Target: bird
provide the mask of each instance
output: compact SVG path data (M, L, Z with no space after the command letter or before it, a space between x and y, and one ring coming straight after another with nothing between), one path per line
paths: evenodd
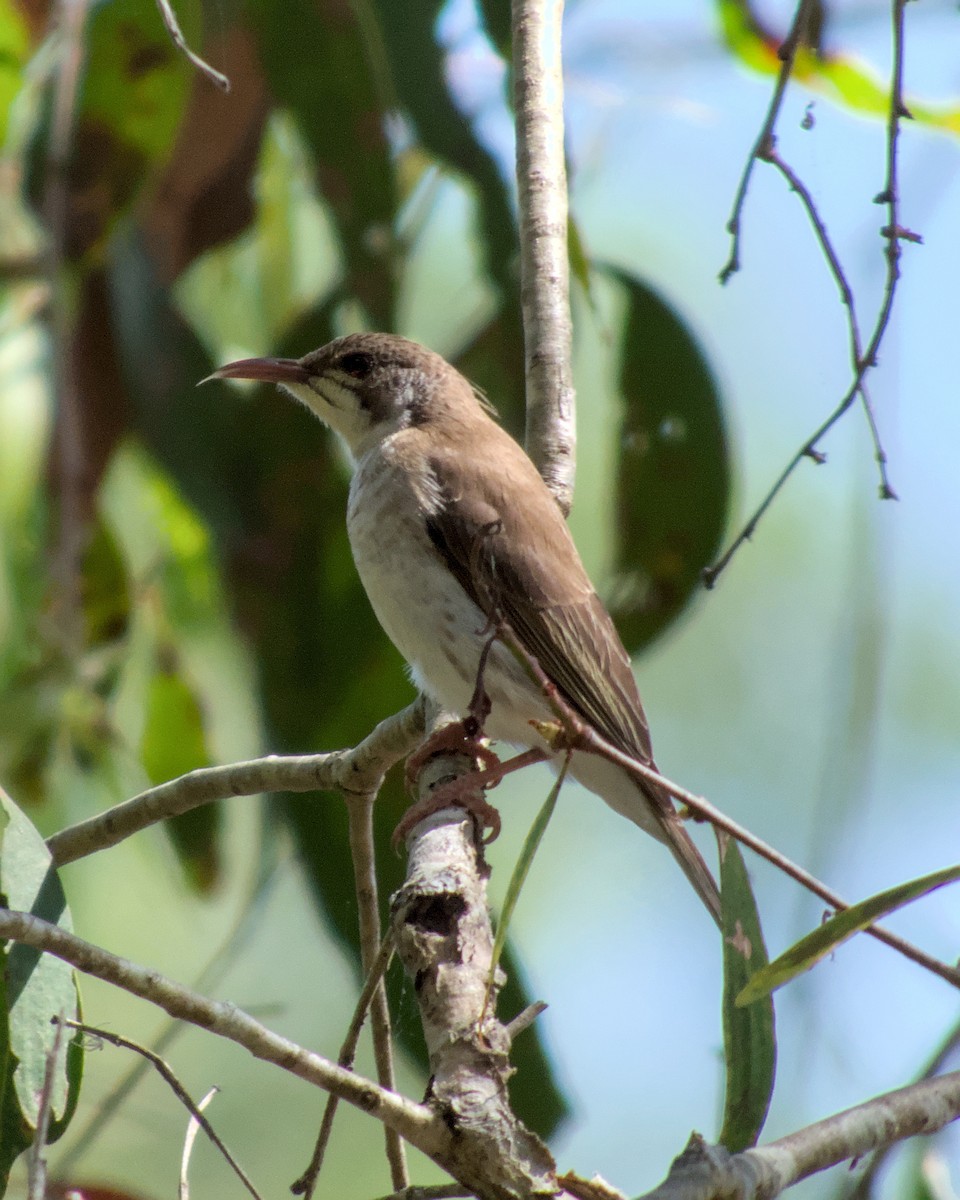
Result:
M342 439L354 464L345 518L355 565L378 621L407 663L413 683L446 711L465 717L475 696L480 660L484 656L483 687L489 704L482 733L495 741L543 751L557 767L562 760L537 722L556 721L549 700L508 645L489 637L494 608L576 716L618 750L655 770L650 733L628 653L585 570L559 505L526 452L501 425L483 395L442 356L416 342L388 333L364 332L342 336L301 358L253 357L226 364L208 378L272 382L303 404ZM714 920L721 925L719 889L665 788L595 754L576 749L569 759L569 772L608 805L667 846Z

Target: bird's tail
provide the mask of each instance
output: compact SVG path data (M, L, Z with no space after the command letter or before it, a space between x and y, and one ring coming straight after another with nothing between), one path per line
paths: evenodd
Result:
M720 895L718 886L709 868L684 827L677 812L661 814L661 825L666 843L680 867L718 926L722 928Z

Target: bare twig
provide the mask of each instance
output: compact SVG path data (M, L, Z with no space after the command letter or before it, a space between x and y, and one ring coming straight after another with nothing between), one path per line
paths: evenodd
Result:
M711 588L741 546L752 537L757 525L804 457L824 461L818 445L827 432L844 416L859 394L862 398L880 473L880 498L897 499L888 477L885 454L864 385L865 376L877 363L878 351L890 321L900 270L901 240L920 244L923 238L900 223L897 149L901 120L912 116L904 103L902 92L905 0L893 0L893 62L887 126L886 178L884 188L874 199L887 207L887 221L880 232L885 241L886 276L882 300L867 347L860 353L858 328L854 317L852 293L809 192L796 175L776 153L773 129L790 71L782 69L764 126L748 161L728 228L733 236L732 256L720 275L724 283L738 267L740 219L748 181L755 161L762 158L776 166L801 198L848 310L852 343L853 377L850 386L836 407L791 458L744 527L718 561L702 573L706 588ZM782 57L794 34L803 27L808 0L800 0L791 33L780 52ZM791 62L796 50L796 41L790 50Z
M348 798L349 835L359 916L361 963L365 976L365 984L338 1059L339 1066L352 1069L359 1036L367 1011L371 1010L374 1051L379 1084L393 1091L395 1084L389 1009L383 979L393 951L392 937L381 942L378 888L375 864L373 830L374 794L364 793ZM331 1094L327 1100L311 1160L305 1172L291 1186L291 1191L310 1200L315 1190L331 1134L338 1103L337 1097ZM394 1189L399 1191L410 1185L403 1143L394 1131L385 1126L386 1150Z
M178 1187L178 1200L189 1200L189 1165L197 1135L201 1128L202 1113L219 1091L218 1087L212 1086L196 1105L196 1115L191 1114L188 1122L181 1159L180 1173Z
M808 23L812 0L799 0L791 27L779 50L781 66L764 122L748 157L737 189L732 212L727 225L732 240L730 258L719 274L720 282L725 284L740 267L740 246L742 213L754 167L757 161L767 156L773 148L775 127L793 68L797 50Z
M380 946L375 960L366 978L355 1008L352 1019L338 1057L338 1063L341 1067L352 1069L361 1031L374 994L380 987L395 950L392 933L388 932ZM321 1124L310 1163L302 1176L291 1185L291 1192L296 1195L311 1195L315 1187L324 1159L339 1101L337 1096L330 1094L327 1099Z
M518 188L521 284L526 370L526 448L566 516L572 504L575 469L575 401L571 362L571 323L569 301L568 216L563 131L561 52L562 0L512 0L512 35L516 129L516 168Z
M44 1076L35 1132L28 1158L28 1200L45 1200L47 1192L47 1165L43 1154L47 1143L55 1082L55 1075L62 1042L62 1027L58 1020L54 1022L56 1026L53 1039L46 1056Z
M266 910L266 904L278 875L275 857L270 852L270 846L263 846L258 866L258 876L254 883L249 897L227 937L194 979L192 988L203 991L215 990L256 928L255 917L262 917ZM109 1125L110 1120L123 1109L129 1097L151 1068L151 1060L140 1056L97 1103L85 1123L79 1126L79 1114L71 1128L73 1145L56 1160L56 1173L60 1179L78 1175L77 1166ZM182 1021L166 1021L148 1048L152 1053L162 1057L163 1053L186 1028Z
M50 953L83 972L149 1001L175 1018L194 1024L240 1045L257 1058L274 1064L294 1075L335 1094L370 1115L396 1128L409 1142L443 1165L442 1159L450 1154L451 1135L428 1108L380 1087L376 1083L345 1069L273 1032L229 1002L211 1000L156 972L117 956L31 914L0 908L0 939L9 939Z
M849 903L807 871L730 818L703 798L672 782L653 768L624 753L608 742L570 707L535 659L526 649L506 622L501 620L498 627L498 635L541 688L561 725L561 737L552 748L556 751L573 749L597 754L619 765L636 778L656 784L682 803L698 818L709 822L752 850L838 911L851 907ZM879 940L956 987L960 987L960 969L941 962L881 926L873 924L862 931Z
M736 1196L738 1200L771 1200L799 1181L839 1163L858 1158L879 1147L917 1135L933 1133L960 1117L960 1071L891 1092L818 1122L766 1146L729 1156L722 1147L709 1147L695 1134L681 1156L675 1161L666 1181L641 1200L710 1200L718 1196Z
M378 959L381 940L381 927L379 907L379 891L376 870L373 824L374 792L348 797L349 838L354 872L359 918L361 965L366 977L370 976ZM371 1005L371 1027L378 1081L383 1088L394 1090L395 1080L389 1007L382 973L373 990ZM398 1191L409 1185L410 1181L403 1144L396 1132L387 1126L385 1130L386 1150L393 1188Z
M260 1200L259 1194L248 1177L202 1113L205 1103L198 1104L194 1102L168 1063L158 1054L146 1047L121 1035L71 1019L56 1019L55 1023L78 1031L97 1041L107 1042L119 1048L132 1051L152 1066L168 1085L182 1105L187 1109L191 1117L218 1149L246 1189L255 1200Z
M155 823L216 800L273 791L339 790L350 794L376 790L384 773L414 748L423 731L423 702L419 700L381 723L355 748L308 756L273 756L219 767L200 769L147 791L108 810L53 835L46 841L56 867L112 846Z
M871 401L865 384L862 347L853 293L823 220L809 190L797 174L781 157L774 146L766 156L766 160L778 169L800 199L840 293L842 301L847 311L851 366L854 379L858 381L857 391L851 395L846 407L836 413L833 420L839 420L853 399L854 395L859 394L874 446L874 456L879 468L882 498L895 498L895 494L890 484L886 468L887 456L882 444ZM810 446L806 452L809 457L817 458L814 447Z
M157 6L168 33L174 43L194 67L224 93L230 92L230 81L226 76L211 66L191 49L187 44L169 0L156 0Z

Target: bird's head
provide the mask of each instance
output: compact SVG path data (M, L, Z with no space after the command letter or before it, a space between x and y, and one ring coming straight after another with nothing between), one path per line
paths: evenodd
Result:
M383 333L359 333L341 337L299 359L253 358L229 363L212 374L211 379L243 379L277 383L306 406L343 438L355 459L393 433L411 426L424 425L459 408L462 414L477 409L477 400L465 379L439 355L408 339Z

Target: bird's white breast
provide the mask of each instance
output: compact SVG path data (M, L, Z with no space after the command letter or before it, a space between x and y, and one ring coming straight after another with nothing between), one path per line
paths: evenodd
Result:
M475 687L480 656L485 640L486 618L465 592L432 543L426 529L427 516L441 501L428 470L411 470L409 461L398 463L389 438L360 458L351 484L347 516L348 533L358 572L380 624L408 663L415 683L447 710L464 715ZM495 738L528 745L534 740L527 722L530 717L548 716L544 704L507 652L497 645L492 653L485 681L493 706L487 732Z

